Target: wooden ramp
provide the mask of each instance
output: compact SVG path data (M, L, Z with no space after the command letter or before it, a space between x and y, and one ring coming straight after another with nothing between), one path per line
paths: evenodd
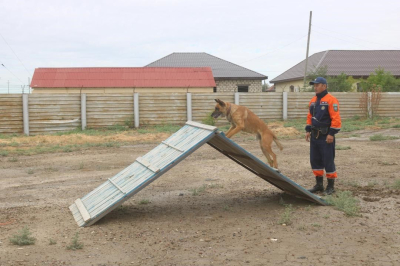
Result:
M89 226L93 224L120 205L192 153L204 144L207 143L217 150L260 177L284 191L297 197L305 199L326 206L326 202L316 195L312 194L302 187L285 176L273 169L229 139L215 127L189 121L182 128L145 155L136 159L132 164L114 176L85 196L77 200L69 207L76 221L79 226Z

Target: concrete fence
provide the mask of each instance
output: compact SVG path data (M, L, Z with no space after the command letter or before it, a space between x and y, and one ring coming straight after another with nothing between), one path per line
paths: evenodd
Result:
M147 125L174 124L183 124L188 120L202 122L214 109L216 98L248 107L263 120L281 120L303 118L307 117L308 103L315 93L290 93L286 92L280 93L223 93L201 94L196 93L174 94L80 94L0 94L0 134L7 133L23 133L27 135L31 135L71 130L79 127L83 129L105 127L117 125L127 125L137 127ZM331 93L339 99L341 115L344 119L356 116L365 116L365 110L360 107L362 93ZM375 110L376 114L383 117L400 117L400 93L382 93L380 104ZM227 123L225 119L219 119L216 126L220 126ZM368 102L369 109L372 103ZM367 97L369 102L371 97Z

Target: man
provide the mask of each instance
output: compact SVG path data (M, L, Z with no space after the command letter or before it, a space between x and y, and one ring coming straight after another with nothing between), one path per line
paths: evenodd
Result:
M341 127L341 120L339 110L339 101L327 91L327 82L325 78L321 77L317 77L315 80L310 82L309 84L314 86L314 90L316 94L311 100L309 104L309 112L307 118L306 135L305 137L306 141L310 142L310 160L312 169L316 179L316 184L312 189L308 190L313 193L321 191L324 191L323 182L323 175L325 170L328 183L324 194L329 195L335 192L334 187L334 182L337 177L334 161L335 155L335 134L339 132Z

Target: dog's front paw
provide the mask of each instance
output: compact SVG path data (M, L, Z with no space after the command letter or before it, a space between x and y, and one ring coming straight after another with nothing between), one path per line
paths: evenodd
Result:
M276 168L272 167L271 166L272 169L279 173L280 173L280 170Z

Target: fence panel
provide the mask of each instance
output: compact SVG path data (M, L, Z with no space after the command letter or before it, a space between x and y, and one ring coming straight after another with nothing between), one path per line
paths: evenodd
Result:
M4 94L0 96L0 134L5 133L23 133L23 119L22 94Z
M289 92L288 95L287 104L288 108L287 112L288 116L288 119L291 119L306 118L308 113L308 106L310 101L313 96L315 96L315 93L295 92Z
M229 102L234 103L234 93L224 93L202 94L196 94L192 93L192 117L193 121L201 123L203 119L207 118L214 109L216 103L214 99L218 99ZM216 122L216 127L229 124L226 118L219 118Z
M362 117L365 116L365 115L360 107L360 101L361 93L353 92L332 92L332 95L336 97L337 98L339 102L340 112L341 118L350 118L356 116Z
M240 93L239 100L239 104L247 107L259 117L264 120L281 120L283 116L283 97L282 93L276 92L269 93Z
M32 135L44 133L52 133L60 131L66 131L76 129L80 124L80 94L30 94L28 99L29 119L29 130Z
M147 94L143 93L139 95L139 109L140 125L150 125L173 124L184 124L187 120L187 109L186 94Z
M86 104L87 126L89 128L93 128L106 127L118 125L127 125L132 126L134 121L134 111L133 94L90 94L86 94L87 100Z
M385 117L395 117L399 118L400 116L400 93L396 92L387 92L381 94L381 99L378 106L376 115L380 116Z

